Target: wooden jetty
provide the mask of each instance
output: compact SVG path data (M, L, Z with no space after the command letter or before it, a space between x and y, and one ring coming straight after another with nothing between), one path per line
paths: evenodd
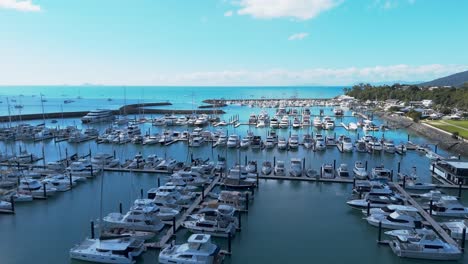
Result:
M174 235L174 230L177 231L186 219L203 201L203 197L208 197L208 195L217 184L219 180L219 176L217 176L211 183L208 187L203 189L203 195L198 196L192 204L184 213L179 219L175 221L175 226L172 226L167 232L159 241L160 242L150 243L145 243L145 244L148 248L152 248L159 249L163 248L167 245L168 241L172 239L175 234Z

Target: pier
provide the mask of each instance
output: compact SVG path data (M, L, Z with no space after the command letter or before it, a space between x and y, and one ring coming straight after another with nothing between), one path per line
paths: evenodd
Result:
M217 184L220 176L217 176L210 184L207 188L203 188L202 194L198 196L192 204L184 213L178 220L174 221L175 225L171 226L165 235L158 242L154 243L148 243L144 244L149 248L153 248L158 249L164 248L167 244L169 240L171 240L177 231L181 226L181 225L192 212L203 202L203 198L208 196L208 195Z

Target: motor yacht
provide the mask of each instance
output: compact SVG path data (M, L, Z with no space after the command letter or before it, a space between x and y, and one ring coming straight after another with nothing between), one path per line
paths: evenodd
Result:
M272 171L272 166L271 162L267 161L264 161L262 164L261 173L264 175L270 175Z
M356 161L353 169L354 175L357 179L359 179L363 180L367 179L368 175L368 174L365 167L364 163L361 161Z
M382 228L391 229L408 229L421 228L422 224L422 219L419 215L417 211L405 211L403 212L398 210L394 212L387 215L385 214L372 214L366 218L367 222L371 225L377 227L381 224Z
M343 177L348 178L350 177L350 171L349 173L348 165L346 164L340 164L340 165L336 171L336 175L339 177Z
M274 175L277 176L285 176L286 174L285 170L285 166L284 161L277 161L275 166L274 169Z
M335 178L335 171L332 164L331 164L326 163L321 166L321 174L322 178Z
M164 248L160 253L158 259L159 263L166 264L186 264L190 263L197 264L210 264L221 263L222 257L220 253L220 248L211 242L211 236L206 234L193 234L188 238L187 243L179 245L174 245L172 244Z
M114 117L114 116L111 110L105 109L96 109L98 110L91 111L87 114L81 118L82 123L90 124L91 123L108 122L113 121Z
M279 150L283 150L287 149L287 144L288 144L285 138L283 137L279 137L277 146Z

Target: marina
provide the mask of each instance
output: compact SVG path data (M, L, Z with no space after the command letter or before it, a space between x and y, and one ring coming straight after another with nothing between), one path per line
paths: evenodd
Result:
M262 214L270 215L279 209L292 211L286 215L294 219L305 213L294 212L302 207L287 205L298 198L281 199L283 205L277 209L267 206L271 201L280 202L274 193L283 192L288 197L299 191L305 204L306 196L337 197L342 203L320 213L345 214L346 221L353 221L346 204L352 189L364 179L375 177L374 170L383 165L388 172L389 186L405 197L424 219L425 225L431 227L447 244L459 246L421 205L411 197L415 191L406 192L401 186L411 186L410 178L398 176L416 165L420 181L431 182L439 190L458 193L465 205L467 197L463 194L468 186L458 183L456 178L445 177L431 169L436 152L438 160L463 163L462 157L426 144L425 139L401 129L388 129L378 118L372 121L379 131L366 132L363 128L349 129L349 124L364 123L368 115L345 111L339 116L334 115L341 102L323 100L318 105L303 106L304 102L289 100L286 108L255 108L259 101L253 107L243 106L232 109L231 102L226 102L225 114L209 116L198 115L190 126L191 117L184 118L173 114L146 116L140 115L139 122L128 120L119 125L118 120L127 120L121 116L70 126L65 129L31 125L27 130L13 122L8 131L35 131L22 133L40 133L46 129L51 131L50 138L30 141L23 136L7 137L1 142L5 157L0 164L4 169L2 185L14 189L26 179L54 179L54 188L38 183L38 191L31 197L40 201L22 202L29 195L23 191L14 195L6 193L2 221L18 221L39 208L47 208L62 207L72 203L74 208L93 199L91 209L72 223L80 228L66 235L69 247L63 249L61 263L67 259L69 249L87 237L98 237L106 214L130 218L130 213L124 214L127 207L132 213L132 201L149 198L153 188L161 189L169 182L186 189L190 185L192 196L185 202L171 205L172 209L161 209L160 218L174 210L174 217L164 216L164 228L144 244L147 251L137 258L138 263L155 262L161 250L175 244L185 243L191 234L186 228L202 220L191 220L194 214L216 201L224 190L248 189L250 195L241 197L248 202L236 202L239 211L234 217L238 226L235 233L212 234L211 241L220 248L225 263L241 263L245 257L252 258L251 244L269 235L255 235L261 228L254 223L261 222ZM390 264L396 256L391 255L392 249L375 246L376 230L370 229L356 236L363 236L361 243L371 243L366 247L376 247L369 256L385 254ZM281 235L302 240L319 239L324 242L331 238L324 234L317 238L289 232ZM356 179L352 167L358 161L362 161L362 167L368 176ZM287 121L287 126L273 128L275 115ZM390 139L396 151L377 150L377 143L389 147ZM303 221L311 221L320 227L319 219L307 214ZM281 224L276 220L270 223L269 229ZM299 262L308 256L296 256ZM307 115L314 121L309 126ZM62 120L68 123L77 123L69 119ZM315 230L304 227L304 232ZM170 205L163 201L162 208ZM357 227L365 223L353 223ZM52 175L63 174L61 178ZM53 230L55 225L46 228ZM89 230L90 220L93 228Z

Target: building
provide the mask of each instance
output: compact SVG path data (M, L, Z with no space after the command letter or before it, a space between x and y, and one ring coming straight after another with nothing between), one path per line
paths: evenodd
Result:
M457 185L461 183L465 185L468 184L468 162L452 161L438 161L431 163L430 168L433 174L435 174L441 177L446 179L450 182Z

